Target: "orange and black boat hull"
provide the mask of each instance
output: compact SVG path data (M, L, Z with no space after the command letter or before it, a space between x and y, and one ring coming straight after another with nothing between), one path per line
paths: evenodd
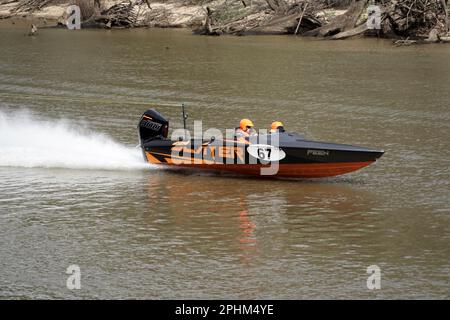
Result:
M195 169L229 173L241 175L267 177L304 178L320 178L337 176L355 171L372 164L375 161L355 162L327 163L305 163L279 164L277 172L273 175L263 175L261 170L268 167L267 165L257 164L225 164L203 163L192 164L184 163L174 165L169 156L165 160L161 161L150 152L145 152L145 158L150 163L160 165L169 165L173 167Z
M149 110L142 116L138 127L141 146L145 158L149 163L182 168L188 168L231 173L244 175L268 177L307 178L319 178L335 176L355 171L371 164L383 155L385 151L356 146L305 140L301 135L293 133L281 133L265 135L261 135L254 139L234 139L185 140L181 137L177 140L167 139L168 123L161 115L154 110Z

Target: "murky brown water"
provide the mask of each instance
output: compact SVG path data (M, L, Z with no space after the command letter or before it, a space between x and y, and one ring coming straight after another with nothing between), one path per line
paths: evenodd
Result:
M178 30L89 31L41 30L38 37L27 37L24 30L0 29L0 297L11 298L449 298L450 250L450 187L450 63L450 46L426 46L395 48L387 41L367 40L330 42L281 37L200 37ZM377 164L350 175L317 181L273 181L198 174L181 174L143 167L137 144L136 125L139 116L153 102L173 103L186 102L191 119L204 119L204 127L234 127L241 117L251 117L259 128L268 126L275 118L284 121L287 128L317 140L356 144L385 149L387 154ZM366 288L366 267L376 264L382 271L382 290L371 291ZM66 268L74 263L81 267L81 291L66 289ZM172 122L172 127L180 127L179 109L166 107L160 109Z

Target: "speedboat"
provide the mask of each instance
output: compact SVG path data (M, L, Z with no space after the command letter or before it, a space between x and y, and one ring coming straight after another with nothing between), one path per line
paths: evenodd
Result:
M138 126L139 141L145 160L153 164L184 168L190 168L243 175L266 177L307 178L319 178L335 176L355 171L373 163L384 154L383 150L369 148L350 145L307 140L301 134L286 132L261 134L245 138L211 136L207 139L202 136L198 138L183 134L176 135L172 134L172 138L168 138L169 122L156 109L149 109L141 116ZM184 128L181 132L186 133L186 117L183 106L183 118Z

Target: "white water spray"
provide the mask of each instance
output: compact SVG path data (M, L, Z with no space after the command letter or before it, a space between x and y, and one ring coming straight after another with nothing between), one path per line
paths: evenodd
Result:
M33 168L37 167L54 168L119 170L131 170L148 168L151 166L143 160L141 150L137 148L129 147L123 145L102 134L89 132L73 127L65 120L51 121L37 121L24 112L17 112L9 116L0 110L0 167L24 167Z

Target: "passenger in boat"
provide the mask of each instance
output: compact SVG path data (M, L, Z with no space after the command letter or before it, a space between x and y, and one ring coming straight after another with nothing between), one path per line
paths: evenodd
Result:
M235 133L236 137L239 138L252 136L257 135L257 134L252 121L248 119L242 119L238 128L236 128Z
M281 133L285 132L284 126L282 122L278 121L276 121L271 124L271 128L269 132L272 133Z

